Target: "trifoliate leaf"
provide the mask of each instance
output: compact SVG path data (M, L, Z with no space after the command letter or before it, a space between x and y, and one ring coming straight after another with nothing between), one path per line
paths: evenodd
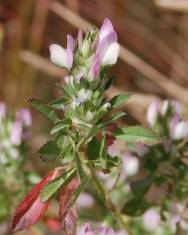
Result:
M147 145L152 145L160 143L162 140L157 133L156 133L152 130L151 129L140 126L132 126L130 127L120 128L115 131L114 134L115 137L123 140L129 142L136 143L140 142Z

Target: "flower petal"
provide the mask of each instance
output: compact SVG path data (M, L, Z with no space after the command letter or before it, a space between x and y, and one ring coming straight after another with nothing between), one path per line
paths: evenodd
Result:
M67 49L70 49L73 53L75 46L75 41L71 35L67 35Z
M100 41L104 38L110 33L113 31L114 31L113 26L111 22L108 18L106 18L103 23L101 28L99 32L99 39Z
M68 68L67 54L67 50L66 50L59 45L57 44L51 44L49 48L50 50L50 57L51 61L59 66L63 67Z
M102 65L105 66L103 65L108 65L115 64L117 61L119 55L120 47L118 43L116 42L115 42L111 44L107 50L104 57L102 61Z
M184 121L180 122L175 126L174 127L171 132L171 138L175 140L183 139L184 138L188 136L188 121L184 122L182 122Z
M99 76L100 68L100 64L99 53L96 53L96 54L93 59L92 62L89 74L90 81L91 79L92 81L98 77Z
M10 142L14 145L20 145L22 140L22 136L23 130L22 121L18 119L17 119L13 125L12 130L12 132L10 138Z
M158 113L160 110L160 105L159 101L156 100L152 102L149 106L147 110L147 116L146 114L147 118L147 122L152 126L155 124L158 114Z
M117 35L115 31L113 31L109 34L98 43L98 45L96 53L97 55L98 53L100 61L102 61L102 60L111 44L114 44L112 43L117 42Z

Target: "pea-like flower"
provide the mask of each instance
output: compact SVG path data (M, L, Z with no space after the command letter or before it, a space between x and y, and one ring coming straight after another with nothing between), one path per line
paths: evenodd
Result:
M49 50L50 48L50 57L51 61L61 67L64 67L68 69L69 71L72 67L73 63L73 61L75 42L72 36L71 35L67 35L67 49L62 48L60 45L56 44L51 44Z

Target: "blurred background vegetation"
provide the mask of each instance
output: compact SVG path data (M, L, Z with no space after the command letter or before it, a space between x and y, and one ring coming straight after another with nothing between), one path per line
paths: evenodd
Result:
M188 21L188 0L88 0L0 0L0 101L5 101L11 110L22 107L30 107L28 100L33 97L47 102L58 96L54 84L62 80L65 72L50 62L48 46L52 43L58 43L65 47L66 41L66 35L71 34L76 38L78 27L85 31L93 25L100 26L105 17L109 17L113 23L118 35L121 46L120 58L117 65L112 69L111 73L116 75L115 85L106 93L106 97L110 97L122 90L131 91L135 94L123 108L130 114L122 121L134 123L139 122L145 124L145 112L148 105L154 98L165 99L171 98L179 100L184 106L186 112L188 104L188 29L187 25ZM31 161L35 162L34 167L39 170L42 175L46 169L46 165L38 160L35 152L46 140L50 124L38 113L32 110L33 116L33 136L30 144L32 148Z

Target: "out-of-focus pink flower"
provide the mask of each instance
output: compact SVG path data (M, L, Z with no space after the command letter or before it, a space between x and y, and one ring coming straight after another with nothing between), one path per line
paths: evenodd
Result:
M114 230L112 228L104 227L99 227L98 230L98 234L103 235L115 235Z
M180 121L182 122L179 122L171 127L170 134L171 138L174 140L179 140L184 138L188 136L188 121L184 122L185 121Z
M102 226L97 228L94 230L91 225L90 223L85 223L87 224L83 224L79 229L78 228L77 235L115 235L114 230L111 228Z
M30 111L27 109L22 109L18 111L16 116L21 120L22 120L23 124L28 127L31 126L32 122L32 117Z
M160 217L159 213L155 210L154 209L150 209L146 211L143 216L143 222L145 226L148 230L152 231L156 230L160 223Z
M133 176L137 174L139 169L139 162L138 158L129 154L125 154L127 155L124 155L123 160L123 164L124 174L127 176Z
M6 105L2 102L0 102L0 118L4 118L6 114Z
M149 106L147 110L147 122L151 125L149 126L154 126L155 123L157 119L158 114L160 110L160 105L159 101L156 100L152 102Z
M184 204L185 203L179 204L181 203L173 203L171 208L170 221L170 225L172 226L173 230L177 230L176 229L177 224L179 224L181 228L187 231L188 229L188 225L187 218L188 210Z
M75 44L75 42L71 35L67 35L67 49L62 48L60 45L56 44L51 44L49 48L50 50L50 57L51 61L59 66L67 68L69 71L72 67L73 61L73 56Z
M81 208L89 208L93 206L94 204L94 200L92 196L89 194L84 192L82 193L81 193L77 200L78 207Z
M99 55L99 59L103 65L115 64L117 61L119 54L120 47L118 43L117 42L117 35L110 20L109 19L105 19L100 30L99 35L99 40L97 48L97 54Z
M22 140L22 136L23 130L22 121L18 119L14 122L12 129L10 138L10 142L14 145L20 145Z
M95 235L94 231L90 223L86 223L81 226L80 227L77 232L77 235L87 235L94 234Z

